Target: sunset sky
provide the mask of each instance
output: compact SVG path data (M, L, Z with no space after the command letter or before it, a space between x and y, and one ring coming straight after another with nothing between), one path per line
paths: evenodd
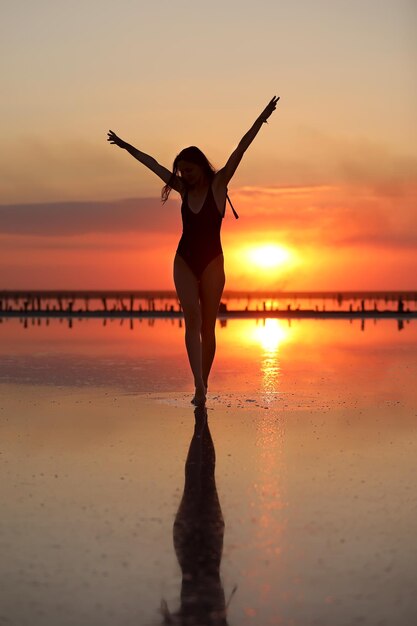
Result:
M164 207L159 199L163 182L125 152L105 141L108 128L170 168L175 155L186 145L199 145L216 168L221 168L236 145L274 94L282 97L268 124L262 127L229 186L229 194L241 218L237 222L228 210L222 232L228 289L415 289L417 285L417 78L417 2L413 0L295 0L289 2L232 0L159 2L91 0L38 0L30 2L1 3L0 36L2 148L0 152L0 288L173 288L172 262L181 229L179 196L174 192Z

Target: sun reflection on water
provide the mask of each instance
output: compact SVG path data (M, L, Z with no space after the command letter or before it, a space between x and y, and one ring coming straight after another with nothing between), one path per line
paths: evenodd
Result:
M266 319L261 326L257 326L254 330L254 335L263 349L261 366L263 399L267 402L271 401L274 395L278 392L280 373L281 369L280 365L279 352L280 346L289 339L291 329L283 324L282 320L272 319Z
M263 350L262 359L260 366L262 375L261 383L263 404L269 404L268 409L258 416L257 425L256 445L259 451L257 479L254 488L260 514L257 520L257 547L265 562L273 561L277 563L284 549L286 539L285 535L287 502L284 487L285 477L284 448L284 419L282 413L271 403L279 392L280 372L280 363L279 346L288 338L288 331L276 320L266 320L265 325L256 329ZM262 575L260 571L255 569L254 577L258 584L260 597L263 602L271 601L272 593L267 581Z
M283 324L282 320L274 319L265 319L262 325L256 326L253 332L254 337L257 341L267 353L276 353L278 350L281 344L287 340L290 334L290 329Z

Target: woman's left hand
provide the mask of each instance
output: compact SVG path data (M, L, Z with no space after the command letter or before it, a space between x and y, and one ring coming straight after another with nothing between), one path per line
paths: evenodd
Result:
M127 144L120 138L111 130L109 130L107 139L107 141L120 147L121 148L125 148Z
M274 96L272 99L265 108L263 112L261 113L260 118L264 123L267 120L276 108L277 103L280 98L279 96Z

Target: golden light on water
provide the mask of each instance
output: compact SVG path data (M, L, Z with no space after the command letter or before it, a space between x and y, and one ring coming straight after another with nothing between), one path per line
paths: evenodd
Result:
M277 352L277 351L282 343L287 340L290 333L288 326L284 326L280 319L266 319L262 325L258 325L253 330L253 337L257 343L261 345L265 352L272 353Z
M289 325L286 320L270 318L255 320L243 320L236 324L231 324L229 330L228 339L231 340L231 347L236 348L238 345L238 350L242 350L243 347L249 348L254 358L258 358L263 355L275 355L283 345L294 341L294 334L298 336L297 328Z
M263 349L263 353L261 365L262 381L262 387L265 395L263 400L269 401L272 395L278 392L280 371L279 347L288 339L290 333L290 329L284 326L281 320L273 319L266 319L262 325L258 326L254 329L254 337Z
M259 320L256 325L244 322L237 327L238 333L235 340L241 345L247 345L253 350L254 356L259 361L259 370L261 377L261 386L263 393L263 398L265 402L269 402L273 400L274 395L279 392L279 382L281 370L280 359L281 361L280 350L282 345L292 340L293 329L283 320L274 319Z

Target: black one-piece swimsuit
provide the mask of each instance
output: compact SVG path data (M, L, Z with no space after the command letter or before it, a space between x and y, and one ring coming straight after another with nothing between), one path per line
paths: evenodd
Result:
M177 248L177 254L182 257L199 281L203 273L208 264L215 258L222 253L222 249L220 237L220 232L222 221L222 215L220 214L216 204L211 186L210 185L206 198L202 207L198 213L194 213L190 208L188 204L188 190L184 195L182 203L181 210L183 229L182 235Z

